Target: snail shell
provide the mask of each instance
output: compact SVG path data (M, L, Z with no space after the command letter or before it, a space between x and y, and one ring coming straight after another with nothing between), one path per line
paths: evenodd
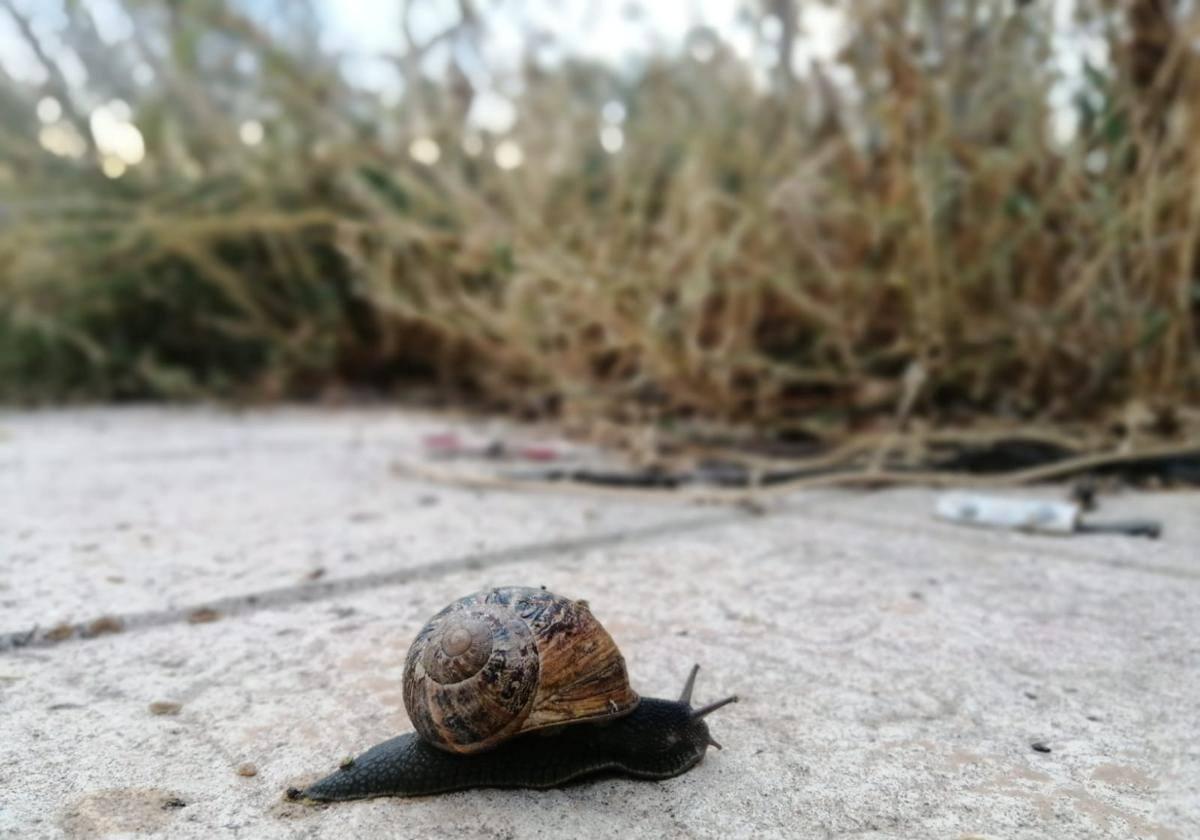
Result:
M629 714L640 700L630 686L623 657L609 635L591 613L585 601L567 599L535 588L508 587L479 592L456 601L434 616L418 634L407 655L403 682L405 707L417 733L430 744L458 754L485 751L518 734L577 721L597 721Z

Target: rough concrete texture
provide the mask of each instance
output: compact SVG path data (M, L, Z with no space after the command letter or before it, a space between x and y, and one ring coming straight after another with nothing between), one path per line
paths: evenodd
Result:
M234 416L208 412L128 410L0 415L0 708L0 836L475 837L1187 838L1200 836L1200 642L1200 496L1166 493L1107 498L1105 514L1158 516L1167 527L1161 542L1112 537L1053 538L969 530L931 520L929 491L799 493L772 503L764 515L679 502L469 491L402 478L390 468L396 458L414 458L420 436L447 421L372 411L285 411ZM315 807L285 802L282 791L333 769L340 759L406 729L399 673L406 646L426 618L459 594L509 582L539 585L588 600L625 653L636 688L646 695L675 696L691 662L700 662L699 701L737 691L743 700L711 717L712 732L725 748L682 777L660 783L604 779L546 792L489 790L412 800L388 799ZM107 615L123 621L123 631L48 643L45 629ZM219 606L196 623L193 607Z

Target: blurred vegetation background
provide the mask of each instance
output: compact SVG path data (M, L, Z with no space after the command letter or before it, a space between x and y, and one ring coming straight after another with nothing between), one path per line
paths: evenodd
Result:
M521 2L408 0L392 52L369 57L371 71L393 79L383 91L325 37L326 12L312 4L187 0L110 0L127 25L99 27L94 2L0 0L0 9L34 73L0 73L0 399L10 402L215 398L245 401L427 394L527 416L678 431L747 430L764 437L831 441L912 422L931 429L995 423L1054 429L1108 428L1131 417L1168 435L1194 413L1200 386L1200 9L1186 0L1039 2L851 0L825 5L788 0L744 2L733 30L695 25L675 43L617 63L590 58L544 29ZM812 21L836 18L837 48L811 57ZM489 38L520 32L507 67L489 65ZM419 36L412 21L433 6L446 25Z

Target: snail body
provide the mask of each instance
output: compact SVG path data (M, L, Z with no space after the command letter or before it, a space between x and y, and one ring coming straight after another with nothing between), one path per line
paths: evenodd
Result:
M551 788L594 773L608 772L644 779L665 779L684 773L702 760L709 746L716 746L703 717L737 698L731 697L695 710L690 701L698 667L694 667L678 700L640 698L629 686L624 659L583 601L571 601L538 589L511 587L478 593L455 602L434 616L418 635L407 656L404 679L404 702L416 730L381 743L306 788L288 790L288 798L330 801L389 796L417 796L481 787Z
M420 796L475 788L496 787L545 789L605 771L641 779L661 780L682 774L700 762L713 741L702 716L713 709L693 710L687 702L645 698L634 712L611 723L573 725L545 738L537 735L517 737L491 750L473 755L453 754L435 747L411 732L383 742L302 791L289 792L292 798L333 801L390 796Z

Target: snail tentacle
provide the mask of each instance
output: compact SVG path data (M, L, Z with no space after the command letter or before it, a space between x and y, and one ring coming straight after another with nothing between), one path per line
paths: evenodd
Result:
M697 675L700 669L699 663L693 665L680 696L679 701L690 706L693 691Z
M738 702L738 695L733 695L714 702L703 707L691 711L691 715L693 719L700 719L728 704Z

